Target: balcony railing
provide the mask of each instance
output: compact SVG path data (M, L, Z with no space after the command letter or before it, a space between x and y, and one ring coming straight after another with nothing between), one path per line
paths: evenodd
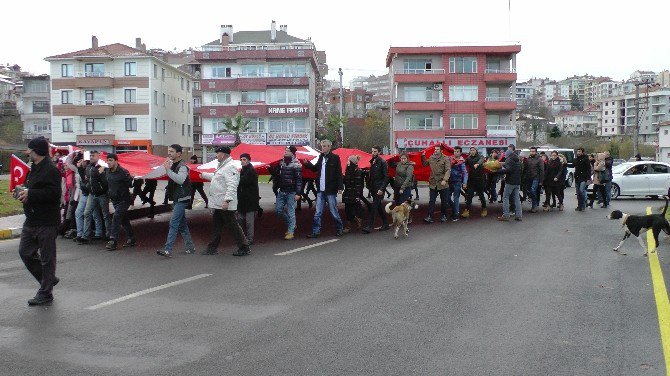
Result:
M489 74L506 73L516 73L516 70L514 69L495 69L487 68L485 71L485 73Z
M486 102L505 102L514 101L511 96L487 96L485 99Z
M393 72L396 74L443 74L445 73L445 69L400 69L402 70L397 70Z
M304 50L315 49L313 42L294 42L292 43L281 43L259 44L238 44L225 46L221 45L207 45L198 50L205 52L230 51L245 51L268 50Z
M76 74L76 77L108 77L112 78L114 77L112 73L106 72L81 72Z
M488 125L486 126L487 130L498 131L516 131L516 126L512 125Z

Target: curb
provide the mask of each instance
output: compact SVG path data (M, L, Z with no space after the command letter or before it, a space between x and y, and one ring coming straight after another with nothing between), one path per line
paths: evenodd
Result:
M22 229L23 228L11 228L7 229L0 229L0 240L3 240L16 238L20 237Z

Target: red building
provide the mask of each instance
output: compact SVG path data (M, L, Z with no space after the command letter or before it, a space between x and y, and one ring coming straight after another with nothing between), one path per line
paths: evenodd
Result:
M461 146L466 149L473 145L483 151L503 147L516 142L515 114L516 110L515 94L516 90L516 55L522 48L518 45L504 46L413 47L391 47L386 60L391 82L391 142L392 150L418 150L439 142L454 146Z

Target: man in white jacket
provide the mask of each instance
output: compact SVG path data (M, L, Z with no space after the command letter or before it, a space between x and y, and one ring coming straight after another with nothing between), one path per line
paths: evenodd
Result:
M234 165L233 159L230 156L230 147L222 146L216 149L216 155L219 163L214 173L202 173L201 178L211 181L210 188L209 205L213 210L213 221L212 240L201 254L206 255L212 255L218 253L217 249L220 242L222 230L224 226L230 230L236 239L238 250L232 255L237 256L244 256L250 254L249 244L236 218L235 213L237 209L237 188L239 184L240 174L238 170Z

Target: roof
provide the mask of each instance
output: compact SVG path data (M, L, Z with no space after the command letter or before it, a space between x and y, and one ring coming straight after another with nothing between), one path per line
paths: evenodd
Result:
M116 43L112 44L68 53L59 55L51 56L44 59L48 61L52 59L64 59L82 57L96 57L109 58L133 56L151 56L148 54L138 49L133 48L123 44Z
M292 36L281 30L276 31L276 41L271 40L271 30L262 30L260 31L238 31L233 34L233 41L231 44L266 43L284 43L307 42L309 41ZM207 45L221 45L220 39L218 39L206 44Z
M501 46L443 46L421 47L390 47L386 60L386 67L390 66L393 57L397 54L413 54L417 55L444 54L508 54L520 53L521 49L521 45L505 45Z

